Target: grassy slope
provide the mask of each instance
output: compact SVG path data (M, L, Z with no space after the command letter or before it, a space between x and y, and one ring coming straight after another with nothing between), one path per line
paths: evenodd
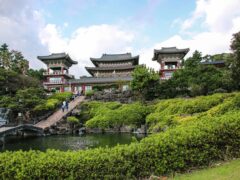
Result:
M193 173L178 175L173 179L176 180L217 180L239 180L240 178L240 159L237 159L223 164L219 166L211 168L201 170L192 172Z

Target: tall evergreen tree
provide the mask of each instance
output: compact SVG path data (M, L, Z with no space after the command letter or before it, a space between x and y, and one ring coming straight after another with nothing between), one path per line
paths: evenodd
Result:
M12 49L11 54L12 60L11 69L21 74L27 75L26 74L29 67L29 63L28 62L24 57L21 52L13 50Z
M9 51L8 46L5 42L0 48L0 64L3 68L8 69L11 67L11 53Z
M198 66L203 58L202 55L202 53L196 50L197 51L194 51L193 55L187 59L186 60L184 63L184 67L189 68L193 68Z
M158 86L159 82L159 74L152 69L148 68L147 67L142 65L143 66L137 66L132 74L133 79L131 82L131 86L134 91L139 93L140 97L141 95L143 99L148 100L152 98L154 98L154 96L157 91Z
M233 56L231 59L231 63L230 65L232 74L232 78L235 83L236 88L239 90L240 90L240 32L233 34L233 38L230 46L231 50L232 50Z

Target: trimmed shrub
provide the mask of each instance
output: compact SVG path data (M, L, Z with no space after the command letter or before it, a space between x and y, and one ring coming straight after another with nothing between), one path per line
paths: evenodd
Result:
M50 96L47 100L43 101L43 103L34 107L34 111L37 115L38 114L42 112L51 111L56 109L64 100L69 99L71 98L72 94L71 92L65 92L61 93L56 93Z
M78 124L79 123L79 119L78 119L74 116L70 116L68 117L67 118L67 122L73 124Z
M219 160L223 160L234 157L239 157L240 153L240 111L231 111L219 117L210 117L204 116L196 120L181 124L162 133L152 135L144 139L138 143L136 142L129 145L120 145L113 148L98 148L90 150L61 152L61 151L49 150L46 152L34 151L22 152L24 151L12 152L8 152L0 153L0 177L3 179L137 179L149 177L151 175L163 175L174 172L179 172L198 167L205 166L214 161Z
M70 99L72 97L72 93L70 92L59 92L61 93L56 93L50 96L48 99L58 99L59 101L63 101L67 99Z
M89 90L85 92L85 96L90 97L93 95L94 95L94 90Z
M155 106L155 109L153 113L149 114L146 118L146 122L148 123L150 132L160 131L163 127L175 125L177 123L174 119L182 119L178 117L181 117L190 116L203 113L220 104L226 99L233 96L232 94L213 94L215 95L207 96L201 96L194 98L187 98L189 99L179 98L175 99L163 100L159 101ZM179 118L174 118L177 117Z
M120 106L118 103L102 103L94 102L94 104L91 104L92 108L91 107L90 113L92 116L92 118L86 122L86 126L90 128L111 128L118 127L118 128L124 125L128 125L139 126L142 124L145 124L145 118L146 116L149 112L149 108L139 103L128 104L124 104Z

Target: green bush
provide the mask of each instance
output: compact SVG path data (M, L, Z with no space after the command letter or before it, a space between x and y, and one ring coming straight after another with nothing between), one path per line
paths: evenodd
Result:
M153 174L156 175L164 175L170 173L183 171L207 165L213 161L222 160L234 157L239 157L240 153L240 111L230 111L219 117L210 117L204 116L193 121L188 122L167 130L163 133L155 134L149 136L138 143L136 142L129 145L120 145L113 148L99 148L82 151L72 151L64 152L53 150L49 150L46 152L34 151L22 152L24 151L10 152L6 152L0 153L0 175L1 179L142 179L148 177Z
M89 113L90 117L93 117L98 114L104 114L105 112L105 110L113 110L118 108L122 106L122 104L118 102L105 102L91 101L92 102L87 102L82 104L83 110L84 110L83 113L87 111Z
M53 110L62 102L57 99L47 99L47 100L42 103L43 104L37 105L34 109L34 111L48 111Z
M124 125L128 125L139 126L142 124L145 124L145 118L146 116L149 112L149 108L139 103L127 104L119 105L119 103L103 103L95 102L90 105L91 107L90 113L92 116L92 118L86 122L86 126L90 128L109 128L120 127Z
M207 96L201 96L194 98L180 98L164 100L159 101L155 106L154 111L153 113L149 114L146 118L146 122L148 123L149 127L149 131L159 131L167 126L171 126L176 124L177 122L173 119L176 117L183 116L183 117L187 116L191 116L205 112L206 112L212 108L217 106L223 104L223 101L228 98L233 96L233 94L213 94L215 95Z
M56 93L48 97L48 99L43 101L42 103L34 107L34 110L36 114L38 114L42 112L51 111L56 109L64 100L69 99L71 98L72 94L71 92L65 92L61 93Z
M73 124L78 124L79 123L79 119L78 119L74 116L70 116L68 117L67 118L67 122Z
M65 101L66 99L70 99L72 95L72 93L70 92L59 92L61 93L56 93L50 96L49 99L58 99L60 101Z
M85 96L90 97L93 95L94 95L94 90L89 90L85 92Z

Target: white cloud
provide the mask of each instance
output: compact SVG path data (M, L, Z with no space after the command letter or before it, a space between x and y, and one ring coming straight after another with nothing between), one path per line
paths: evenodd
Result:
M204 24L210 31L219 32L228 32L228 31L233 25L233 20L239 16L240 14L239 8L240 6L240 1L238 0L197 0L196 3L196 7L191 17L187 19L183 22L182 27L181 27L183 31L187 30L191 28L196 24L199 24L199 20L201 21L201 18L204 18L204 22L200 23L200 24Z
M226 52L230 52L230 43L232 38L232 34L240 31L240 13L239 9L240 5L240 1L238 0L197 0L196 3L196 7L190 18L186 19L181 26L179 33L173 36L162 42L156 43L152 47L140 50L142 62L155 69L155 70L159 70L159 64L150 60L153 56L153 49L160 49L163 47L171 47L175 46L178 48L190 48L190 51L187 56L191 56L193 51L198 50L205 54L214 54ZM194 33L192 29L195 24L200 25L206 25L206 30L198 33ZM172 26L176 26L176 24L180 24L180 20L176 19L172 24ZM189 34L188 38L184 38L186 34Z
M196 49L201 51L205 54L212 54L216 53L229 52L229 47L232 36L232 34L240 30L240 13L239 9L240 5L240 0L196 0L196 6L190 17L184 20L178 18L171 24L176 28L179 24L180 32L162 42L156 43L149 48L145 47L137 50L135 46L137 42L141 42L137 47L143 46L141 44L146 38L140 31L136 31L139 27L134 23L134 27L124 23L120 26L104 24L78 28L68 37L63 36L62 30L69 26L67 22L63 23L62 27L58 27L54 24L46 24L41 12L31 0L14 1L0 0L0 44L5 42L9 45L11 49L15 49L21 51L30 61L30 66L34 68L42 67L43 65L40 61L36 59L36 55L44 55L50 53L63 52L68 52L73 59L79 61L78 65L71 68L72 73L78 76L86 74L84 66L93 66L90 61L89 57L99 57L104 53L118 53L131 52L135 55L140 54L140 63L144 63L158 70L159 64L152 61L153 53L153 49L159 49L165 46L176 46L179 48L185 48L189 47L191 51L188 56ZM153 4L159 0L148 1ZM135 32L127 30L131 28L136 30ZM149 6L149 10L156 6ZM151 18L144 19L151 21ZM141 40L136 42L136 38ZM142 22L136 21L140 24ZM124 22L130 22L125 20Z
M54 53L59 52L66 51L67 47L67 42L68 40L63 38L60 33L56 26L57 25L51 24L47 24L39 33L39 39L40 39L42 44L45 45L49 46L48 47L49 52L53 52Z
M39 36L43 44L46 45L51 53L62 52L68 52L73 59L78 61L78 66L73 67L72 69L76 75L88 74L87 73L84 68L84 66L93 66L89 58L92 57L100 57L104 53L123 53L128 52L132 50L131 43L134 38L134 33L123 30L117 26L104 24L100 25L95 25L87 27L81 27L76 30L72 33L71 37L67 38L62 37L60 29L55 26L57 25L49 24L40 32Z
M29 0L16 1L0 0L0 44L6 43L9 45L9 49L14 49L22 52L25 57L30 61L30 67L43 67L42 63L36 59L36 54L48 51L40 43L38 37L38 33L44 23L43 19L40 12L33 7L33 3Z

